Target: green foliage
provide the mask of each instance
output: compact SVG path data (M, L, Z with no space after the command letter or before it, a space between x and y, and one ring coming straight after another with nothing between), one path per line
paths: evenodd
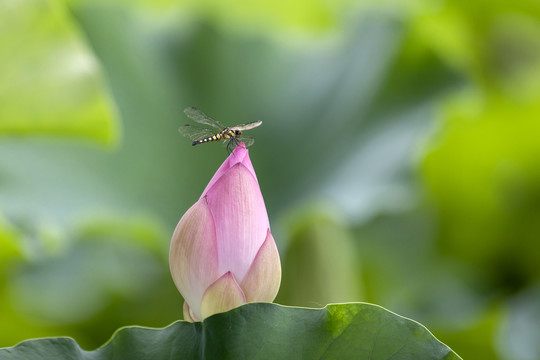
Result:
M521 104L498 98L488 98L487 108L479 113L474 113L470 110L474 103L469 106L450 104L448 114L449 125L443 142L434 146L424 165L424 173L433 195L441 205L444 234L440 244L450 255L460 257L483 276L489 277L491 286L506 288L511 291L538 280L537 261L540 254L540 246L537 242L540 224L531 220L539 214L538 201L540 197L540 169L534 155L540 153L540 144L532 134L540 134L540 125L536 119L540 112L540 108L537 103ZM464 214L461 210L463 203L467 203L469 211ZM474 201L470 201L470 195L474 193ZM508 127L509 120L513 125Z
M10 346L28 337L69 335L85 348L97 348L115 328L126 325L165 326L181 316L181 300L167 272L167 243L177 220L197 198L226 153L216 144L192 148L175 130L184 122L183 107L194 105L227 124L263 120L250 153L267 205L284 265L281 303L317 306L333 301L371 301L421 322L465 358L514 360L539 357L537 316L540 247L538 243L540 204L539 129L540 107L540 9L535 1L381 2L270 2L232 2L225 5L212 1L27 1L0 3L0 233L0 319L0 346ZM325 208L319 216L309 204ZM78 352L74 341L65 342Z
M289 217L290 227L289 243L282 259L282 280L279 295L275 302L299 306L313 307L331 303L351 301L364 297L362 293L360 277L358 275L361 268L357 249L352 236L347 229L323 213L313 213L302 211L299 215Z
M381 359L399 358L408 359L461 359L454 352L438 341L420 324L398 316L380 307L366 304L345 304L329 305L321 310L284 307L272 304L256 303L247 305L207 318L204 323L177 322L166 328L157 330L137 327L120 329L107 344L97 350L88 352L81 349L76 342L68 338L55 338L26 341L12 348L0 349L0 358L7 360L21 360L38 356L42 359L138 359L168 359L173 358L196 359L261 359L294 358L356 359L360 358Z
M31 0L16 2L3 2L0 7L0 76L3 80L0 89L0 135L29 135L44 134L88 138L109 144L117 141L118 131L112 108L96 58L89 50L62 2L46 0Z
M89 219L68 234L61 235L39 230L39 241L17 237L12 238L12 254L8 256L9 245L3 242L2 264L5 268L2 273L6 275L0 288L4 313L3 321L11 326L0 328L0 336L5 343L21 342L21 333L28 337L38 337L69 332L74 328L82 329L88 335L80 337L80 341L87 346L93 346L98 341L103 341L117 328L138 318L137 322L159 325L167 321L169 314L177 308L180 300L170 285L171 281L165 265L167 257L161 242L164 237L159 228L148 219L138 218L122 220ZM161 298L161 307L138 311Z

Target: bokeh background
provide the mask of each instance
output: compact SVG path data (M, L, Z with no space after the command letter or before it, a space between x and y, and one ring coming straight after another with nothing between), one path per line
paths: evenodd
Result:
M10 346L30 337L72 335L86 350L101 346L121 325L165 326L182 317L182 301L168 272L168 244L176 222L201 193L227 152L217 143L193 148L176 130L187 121L182 110L193 105L229 125L262 119L264 125L250 132L257 140L249 152L260 182L283 263L283 280L277 303L318 308L332 302L361 301L375 303L420 322L465 359L540 359L540 3L534 0L374 1L337 0L259 1L122 1L0 0L0 346Z

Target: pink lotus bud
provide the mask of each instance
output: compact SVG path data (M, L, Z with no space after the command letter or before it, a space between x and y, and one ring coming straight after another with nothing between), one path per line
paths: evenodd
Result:
M192 321L200 321L213 314L226 311L249 302L271 302L276 297L281 279L281 270L279 254L270 230L268 217L257 179L246 148L241 143L218 169L198 201L188 210L180 220L172 237L169 258L171 274L176 286L184 298L184 319Z

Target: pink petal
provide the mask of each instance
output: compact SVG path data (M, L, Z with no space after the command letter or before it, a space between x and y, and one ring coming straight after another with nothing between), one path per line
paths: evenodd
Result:
M239 282L242 282L255 257L266 237L269 223L263 198L256 179L241 161L232 167L217 180L207 194L208 203L215 221L219 263L219 274L231 271Z
M257 254L244 280L241 284L241 288L243 289L247 302L272 302L275 298L279 290L281 278L281 267L279 255L275 242L269 230L268 230L266 239Z
M217 313L224 312L244 304L246 303L244 295L240 287L231 272L227 272L209 287L203 296L201 304L201 312L203 321L207 317Z
M184 215L179 222L172 237L169 256L170 271L175 284L196 317L200 318L200 303L204 292L218 277L218 266L215 226L206 198L202 198L193 205Z
M212 187L227 171L234 166L239 163L243 164L251 173L257 182L258 183L255 172L249 157L249 152L245 147L243 143L236 146L234 150L229 156L223 163L217 171L203 192L201 198L205 196Z

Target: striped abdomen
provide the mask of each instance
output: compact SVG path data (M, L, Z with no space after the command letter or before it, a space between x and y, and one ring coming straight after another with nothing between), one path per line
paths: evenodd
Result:
M224 128L223 130L213 135L206 138L200 139L192 142L192 146L203 143L217 141L224 139L230 139L231 137L235 137L235 133L231 130L228 128Z

